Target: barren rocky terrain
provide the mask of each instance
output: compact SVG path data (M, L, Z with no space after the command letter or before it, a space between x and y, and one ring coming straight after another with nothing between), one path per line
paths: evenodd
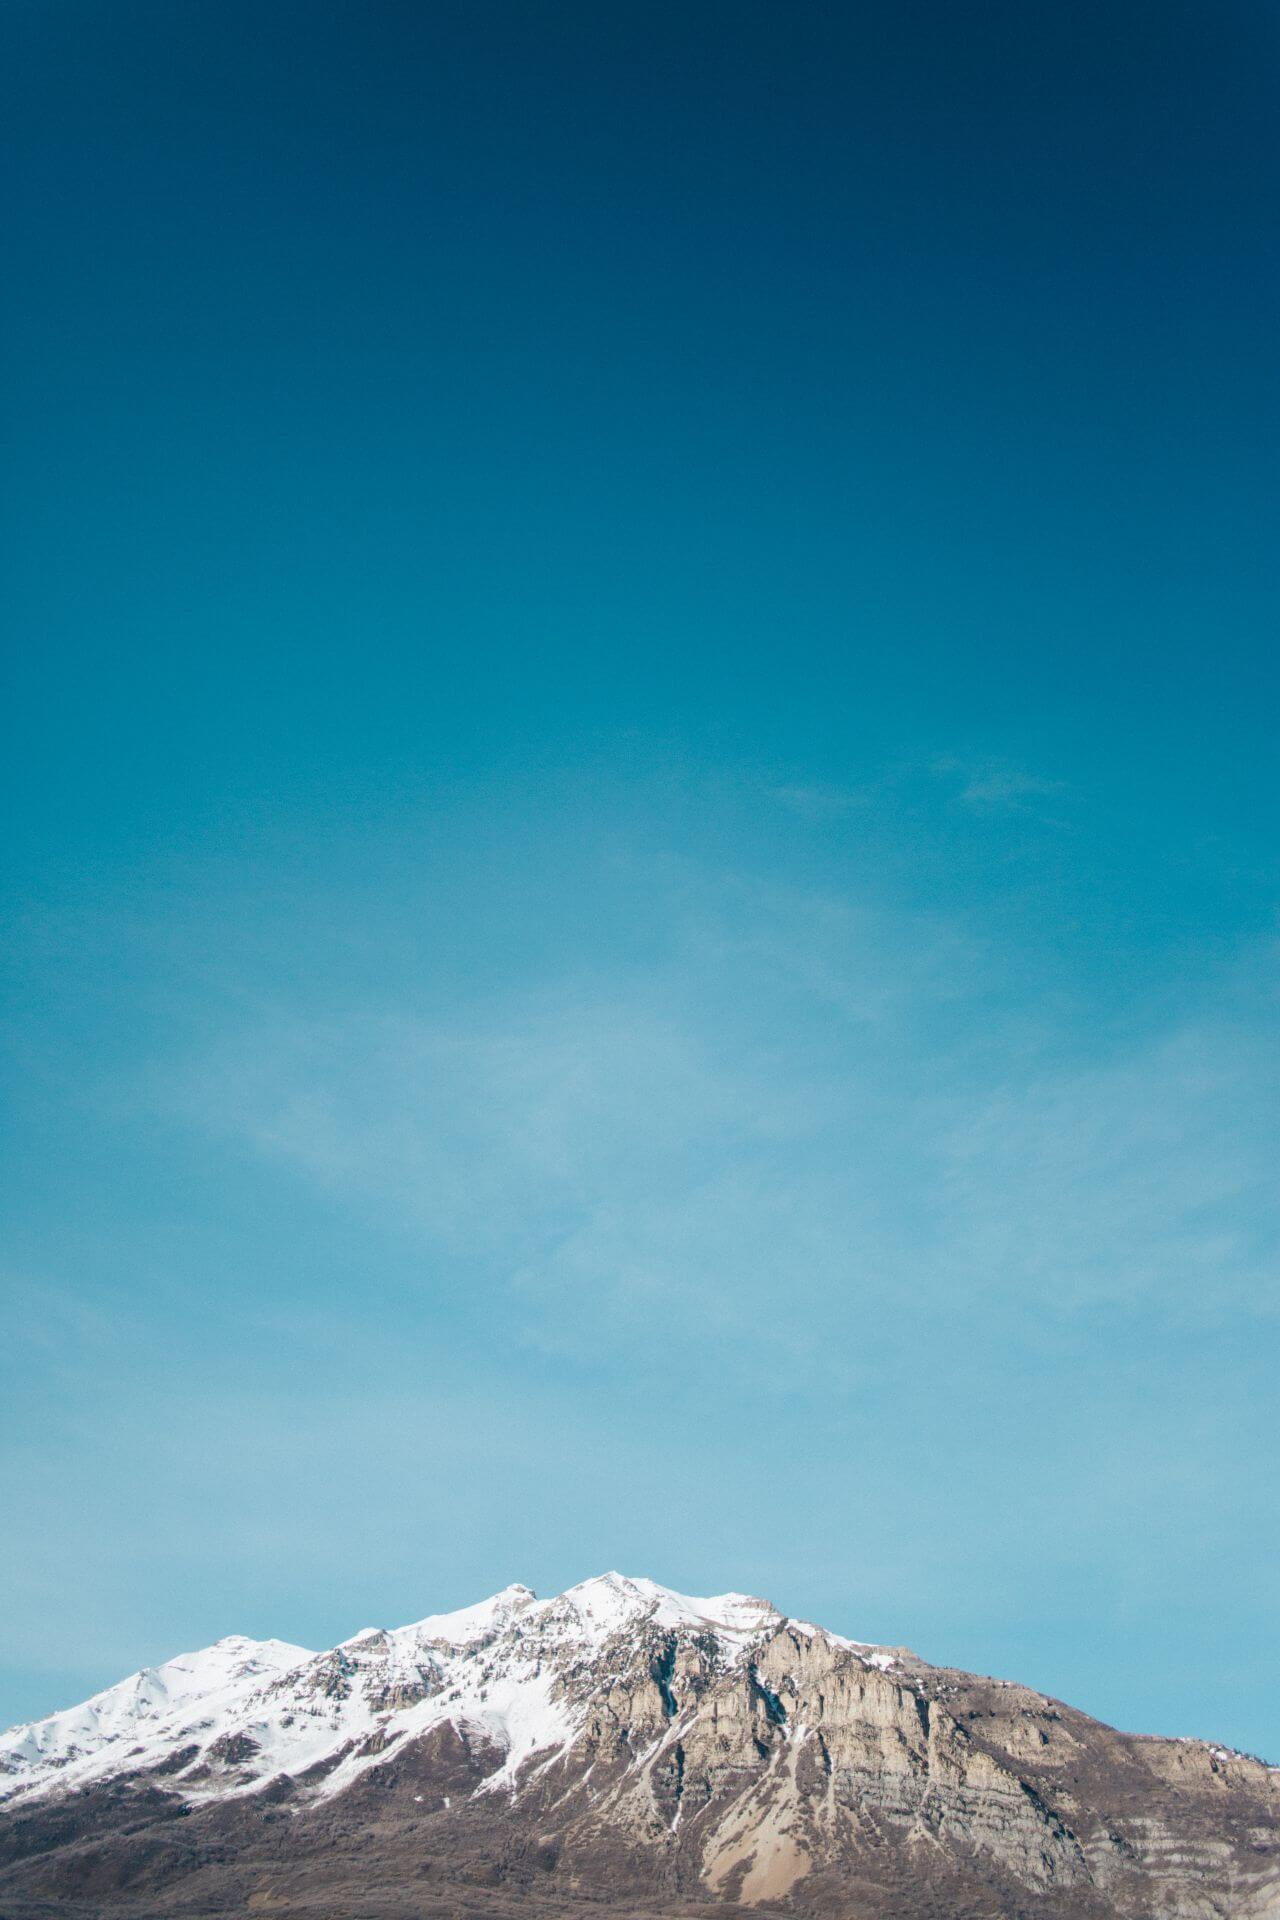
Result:
M741 1595L696 1600L610 1574L545 1602L517 1586L476 1607L392 1631L372 1630L320 1655L276 1642L230 1641L136 1676L82 1706L0 1738L0 1920L259 1914L309 1920L409 1920L409 1916L657 1916L807 1914L851 1920L1156 1920L1280 1920L1280 1770L1208 1743L1124 1735L1023 1686L932 1666L905 1650L859 1645Z

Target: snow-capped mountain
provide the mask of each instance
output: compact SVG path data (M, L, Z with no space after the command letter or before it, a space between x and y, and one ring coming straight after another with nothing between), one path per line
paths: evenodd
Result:
M546 1601L515 1584L481 1603L395 1629L368 1628L321 1654L277 1640L257 1641L235 1636L135 1674L83 1704L0 1735L0 1801L58 1790L170 1762L175 1754L195 1749L173 1776L194 1797L251 1789L279 1775L320 1775L317 1793L330 1798L377 1761L391 1739L412 1739L447 1721L465 1728L505 1755L502 1766L485 1782L488 1790L514 1782L526 1759L565 1747L581 1726L584 1704L573 1677L594 1665L617 1637L639 1628L699 1639L716 1669L726 1672L778 1625L781 1617L767 1602L732 1593L702 1600L611 1572Z
M1256 1760L1202 1743L1125 1737L1028 1689L933 1667L909 1652L856 1643L740 1593L700 1599L610 1573L543 1601L518 1584L474 1606L394 1629L368 1628L326 1652L234 1637L136 1674L87 1702L0 1736L0 1864L0 1913L220 1912L282 1902L296 1914L455 1913L464 1886L470 1911L563 1911L563 1903L718 1903L842 1914L1019 1913L1029 1898L1044 1915L1280 1916L1280 1776ZM450 1894L441 1906L402 1904L426 1860Z
M528 1586L511 1586L476 1605L393 1628L369 1627L322 1654L278 1640L229 1639L142 1671L71 1709L0 1735L0 1801L62 1789L173 1761L173 1754L195 1749L172 1776L194 1797L252 1789L279 1775L319 1776L318 1795L338 1794L379 1758L391 1739L410 1740L447 1721L467 1729L506 1757L486 1781L487 1791L514 1783L527 1759L563 1750L580 1731L589 1689L574 1685L619 1638L640 1630L698 1644L714 1673L739 1668L782 1621L768 1601L733 1593L701 1599L608 1571L551 1599L538 1599ZM897 1655L825 1635L872 1665L891 1665ZM814 1635L820 1629L792 1622L795 1629Z

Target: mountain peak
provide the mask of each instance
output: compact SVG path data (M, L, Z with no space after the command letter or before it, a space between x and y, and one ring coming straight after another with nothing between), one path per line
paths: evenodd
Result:
M782 1614L766 1600L735 1592L701 1598L610 1569L545 1600L516 1582L480 1602L394 1629L369 1629L324 1652L235 1635L132 1676L80 1706L0 1736L0 1801L41 1858L100 1830L145 1873L186 1845L196 1877L243 1844L249 1873L324 1859L324 1903L298 1912L363 1915L366 1875L403 1872L385 1913L405 1911L400 1895L428 1858L469 1890L465 1905L493 1873L568 1873L566 1900L631 1896L649 1912L654 1888L744 1908L785 1899L820 1916L1024 1911L1023 1891L1047 1920L1135 1920L1158 1905L1175 1920L1228 1911L1244 1920L1280 1920L1257 1838L1277 1831L1280 1774L1218 1746L1122 1736L1026 1688L929 1666L904 1650L868 1647ZM329 1851L350 1847L351 1903L332 1900ZM1169 1873L1212 1889L1210 1902L1164 1900ZM1253 1876L1263 1904L1241 1904L1224 1859ZM167 1811L188 1813L152 1846L132 1840ZM265 1814L223 1818L225 1802L261 1796ZM226 1880L237 1911L253 1879ZM986 1899L1018 1888L1016 1908Z
M473 1727L507 1757L503 1777L510 1777L533 1751L571 1737L576 1713L555 1674L600 1659L618 1637L647 1623L662 1631L703 1636L720 1666L729 1666L782 1619L770 1603L734 1593L702 1599L612 1569L542 1601L525 1583L513 1582L485 1600L395 1628L367 1627L323 1654L284 1642L231 1634L204 1648L144 1669L89 1701L0 1737L0 1799L77 1784L156 1764L177 1745L253 1754L230 1785L247 1792L281 1770L291 1774L325 1762L330 1750L361 1743L361 1752L332 1773L326 1791L336 1791L370 1765L379 1748L369 1743L389 1711L399 1714L394 1732L422 1731L448 1719Z
M780 1621L783 1617L769 1601L735 1592L706 1597L687 1595L642 1576L628 1576L612 1570L567 1589L558 1600L602 1629L645 1615L661 1626L704 1626L735 1634L758 1631L771 1622Z

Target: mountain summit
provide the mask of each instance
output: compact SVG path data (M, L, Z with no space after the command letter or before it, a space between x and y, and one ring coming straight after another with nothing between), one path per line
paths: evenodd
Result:
M369 1628L325 1652L235 1636L132 1676L81 1705L0 1735L0 1913L8 1920L54 1915L218 1915L259 1911L329 1920L599 1911L634 1916L740 1910L872 1916L1168 1916L1170 1920L1280 1920L1280 1770L1207 1742L1126 1736L1024 1687L932 1666L906 1650L856 1643L738 1592L701 1599L611 1572L545 1600L515 1584L479 1604L393 1629Z

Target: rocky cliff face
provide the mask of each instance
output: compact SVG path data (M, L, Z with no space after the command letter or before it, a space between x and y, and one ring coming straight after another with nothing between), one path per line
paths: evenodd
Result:
M263 1912L315 1916L564 1914L597 1908L631 1915L792 1912L839 1916L1168 1916L1170 1920L1280 1920L1280 1772L1219 1747L1122 1735L1023 1687L930 1666L904 1650L860 1646L737 1594L697 1601L611 1574L546 1602L514 1587L478 1607L392 1631L371 1630L322 1655L274 1642L231 1641L130 1679L91 1702L0 1739L0 1916Z

